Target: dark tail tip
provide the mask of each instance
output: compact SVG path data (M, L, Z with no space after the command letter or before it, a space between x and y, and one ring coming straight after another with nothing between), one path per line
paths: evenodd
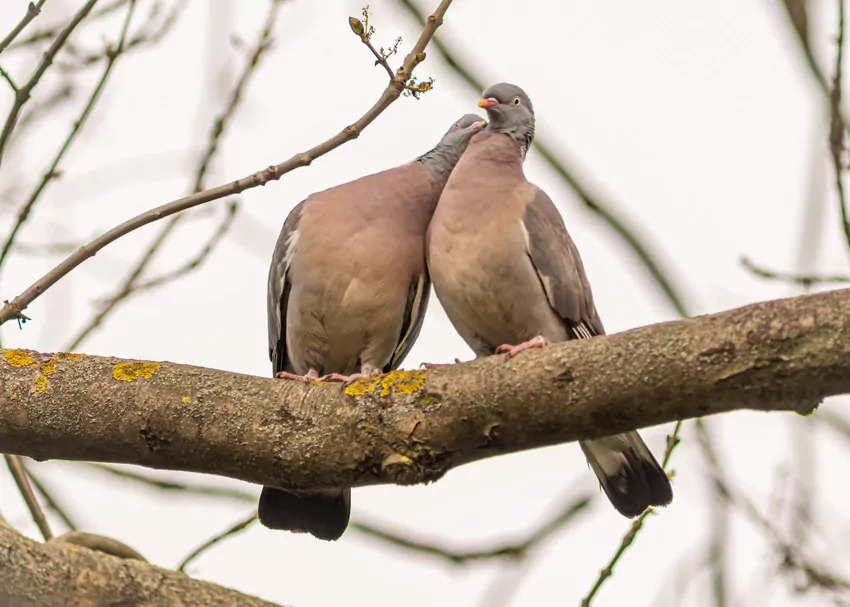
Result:
M665 506L671 503L673 496L672 486L665 472L637 433L629 433L615 437L582 443L582 448L606 495L616 510L622 515L629 518L635 518L650 506Z
M258 508L259 521L270 529L309 533L318 539L330 541L339 539L348 526L350 514L350 488L337 492L302 494L289 492L269 487L263 487Z

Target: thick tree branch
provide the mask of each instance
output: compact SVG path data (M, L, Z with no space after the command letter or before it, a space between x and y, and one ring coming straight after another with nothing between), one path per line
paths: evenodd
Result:
M437 480L452 467L492 456L673 421L742 409L810 411L826 396L850 392L850 289L757 304L719 314L650 326L586 341L555 344L508 361L502 356L425 371L399 371L357 382L344 389L339 384L311 385L167 363L137 362L83 355L49 355L19 350L4 350L0 367L0 451L42 459L54 458L139 464L148 467L219 474L255 483L303 490L385 483L410 484Z
M0 520L0 604L18 607L51 607L109 605L144 605L148 607L170 607L176 605L202 605L206 607L277 607L273 604L217 585L191 579L180 573L158 568L136 559L117 557L59 540L43 544L27 539Z

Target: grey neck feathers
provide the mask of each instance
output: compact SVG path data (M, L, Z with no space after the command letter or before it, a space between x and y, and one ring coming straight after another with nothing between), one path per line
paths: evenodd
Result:
M492 123L488 129L494 132L507 134L513 138L520 146L522 158L525 160L527 152L533 141L535 133L535 127L534 123L525 126L512 124L510 125L497 125Z
M421 163L442 177L447 179L459 160L466 146L464 145L440 143L434 148L416 159L416 161Z

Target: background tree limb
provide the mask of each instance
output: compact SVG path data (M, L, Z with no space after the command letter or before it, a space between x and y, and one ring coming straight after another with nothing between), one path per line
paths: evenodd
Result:
M120 558L68 543L55 541L42 544L25 538L0 519L0 604L18 607L64 607L71 604L80 607L92 607L100 605L145 605L149 607L170 607L174 605L203 605L207 607L277 607L273 604L217 585L191 579L180 573L158 568L139 560Z

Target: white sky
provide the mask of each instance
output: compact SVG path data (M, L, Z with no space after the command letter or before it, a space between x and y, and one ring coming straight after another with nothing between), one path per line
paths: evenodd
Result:
M695 313L707 313L796 293L795 288L754 278L737 263L743 253L772 268L842 273L848 267L826 155L825 103L808 72L778 0L558 2L456 1L440 34L462 48L485 82L511 81L525 88L535 103L539 133L546 136L661 256ZM307 607L347 604L379 606L578 605L629 526L596 490L595 481L576 444L498 458L456 470L432 487L357 489L352 516L458 548L486 547L518 537L582 490L597 494L592 511L536 549L522 578L505 562L485 562L460 567L384 545L350 531L336 544L267 530L257 525L207 553L191 567L191 574L281 603ZM88 239L131 216L185 194L215 114L243 63L230 37L253 41L267 7L266 2L194 1L162 45L121 57L98 108L64 164L64 176L50 185L20 239L24 243ZM179 283L139 296L118 310L80 349L86 353L186 363L268 376L265 306L267 264L280 226L293 205L317 190L409 160L432 146L453 119L476 109L477 95L449 72L433 49L416 75L436 78L436 89L421 100L401 99L357 140L274 184L242 194L245 208L228 237L201 270ZM385 75L348 29L347 16L360 14L361 1L288 1L277 24L275 49L264 60L206 184L217 185L281 161L340 130L369 107L385 87ZM710 487L690 424L675 457L675 502L651 520L595 601L595 605L711 605L710 578L703 565L710 528ZM172 567L198 544L251 512L248 504L161 494L68 464L48 463L37 468L68 503L87 531L117 537L160 566ZM675 318L675 314L616 235L586 209L532 151L526 173L557 201L583 256L606 328L611 332ZM1 329L4 346L61 351L158 230L151 226L122 240L74 272L27 310L34 321L20 331L10 322ZM710 420L724 463L736 485L766 512L775 498L778 470L795 471L794 437L806 423L789 415L738 413ZM827 429L815 423L814 469L797 475L816 497L811 553L850 576L850 528L842 507L848 501L846 445ZM816 592L797 597L777 572L780 559L741 516L733 516L728 554L732 605L833 605ZM0 234L7 234L15 210L57 149L100 71L96 67L87 73L74 103L27 133L24 144L11 148L0 174ZM404 366L471 357L433 297L423 332ZM160 273L193 256L220 220L225 205L220 200L182 228L153 266ZM409 50L420 30L391 0L370 0L378 45L402 35ZM0 297L12 299L61 258L16 256L3 270ZM824 67L833 65L834 4L813 2L819 9L811 29ZM4 468L0 473L0 507L9 520L32 537L38 536ZM86 29L77 42L94 50L117 35L123 13ZM37 55L8 52L0 63L22 81ZM32 28L70 16L75 2L52 0ZM0 3L0 34L18 20L27 2ZM816 210L811 250L801 252L801 233L810 207ZM669 426L643 432L659 456ZM35 93L44 95L62 79L54 68ZM206 477L192 480L259 490L235 481ZM9 91L0 86L0 112L12 101ZM138 24L150 4L140 0Z

